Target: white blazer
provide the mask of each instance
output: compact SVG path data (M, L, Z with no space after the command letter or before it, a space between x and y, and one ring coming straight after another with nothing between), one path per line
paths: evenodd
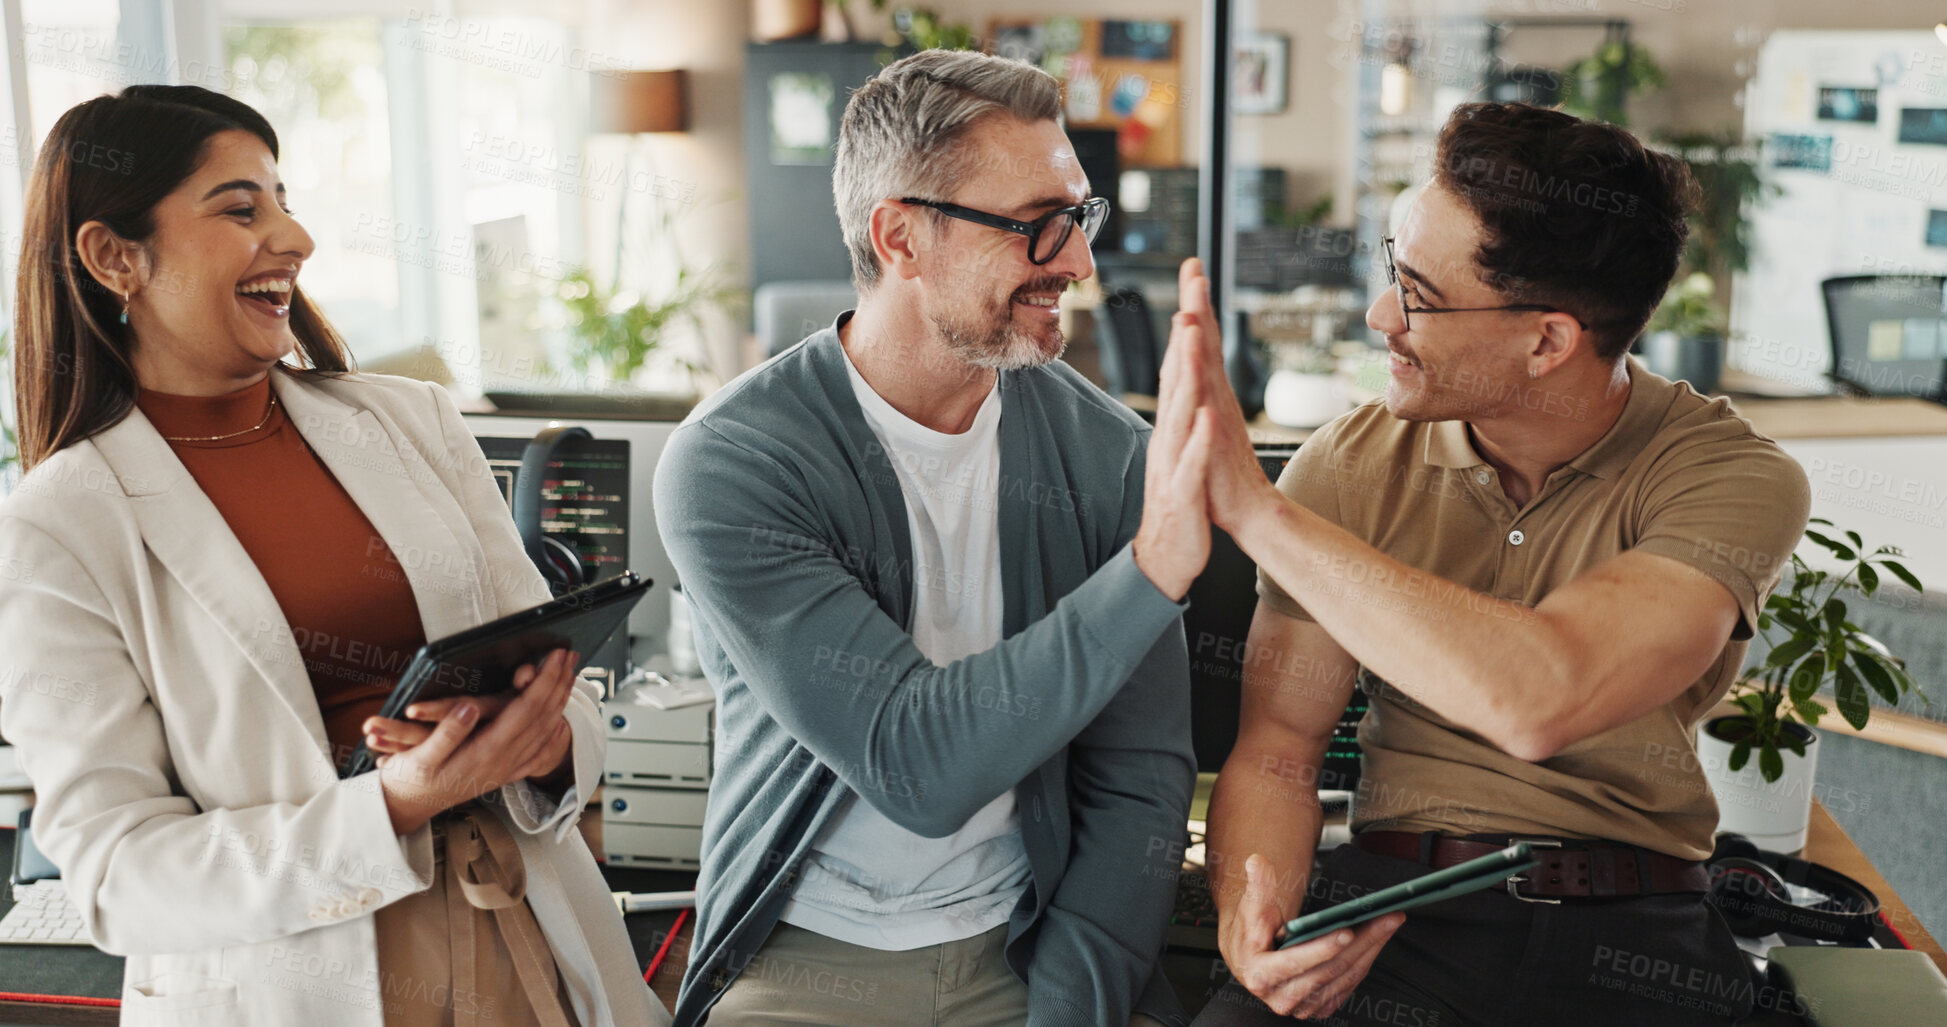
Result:
M0 726L36 786L35 836L58 867L97 947L127 956L121 1022L132 1025L382 1027L384 994L376 960L373 910L430 884L431 829L394 836L375 774L337 779L318 706L291 631L266 583L217 510L144 415L134 410L119 424L42 462L0 506ZM427 637L437 638L547 599L546 585L522 552L507 507L453 401L437 385L363 373L325 380L273 372L273 386L291 421L390 546L410 582ZM520 782L494 808L511 824L527 867L527 893L583 1027L630 1027L671 1022L644 984L612 897L576 827L581 805L602 779L604 740L593 686L580 686L569 702L575 783L559 805Z

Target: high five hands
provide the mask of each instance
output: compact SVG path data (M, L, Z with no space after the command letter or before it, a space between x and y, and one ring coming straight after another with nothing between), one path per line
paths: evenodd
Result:
M1173 317L1170 341L1161 375L1158 429L1150 444L1152 452L1178 441L1162 432L1162 412L1194 408L1199 429L1208 431L1208 453L1199 457L1208 466L1203 488L1209 521L1234 536L1253 519L1275 515L1285 502L1259 466L1241 410L1224 371L1221 336L1210 303L1208 282L1198 258L1185 259L1179 271L1179 312Z
M1221 336L1210 302L1208 282L1198 259L1185 260L1179 273L1179 303L1161 376L1158 423L1149 448L1152 487L1158 466L1176 470L1180 503L1193 491L1203 497L1207 521L1231 534L1248 553L1267 533L1263 521L1296 514L1261 469L1254 452L1244 417L1223 368ZM1306 1017L1327 1017L1348 999L1405 916L1393 914L1281 950L1277 946L1284 922L1299 911L1279 908L1267 883L1273 872L1289 873L1291 868L1270 868L1263 857L1253 854L1246 857L1247 886L1243 898L1220 926L1220 947L1234 977L1276 1013ZM1201 489L1180 482L1193 466L1204 468ZM1180 425L1195 423L1194 432L1182 432Z
M1240 409L1223 370L1221 338L1210 307L1208 285L1199 261L1193 258L1184 262L1179 277L1179 312L1173 316L1170 342L1164 359L1155 428L1148 443L1143 516L1133 547L1137 564L1162 593L1180 600L1209 557L1209 525L1213 523L1234 535L1248 518L1275 513L1284 502L1259 468Z

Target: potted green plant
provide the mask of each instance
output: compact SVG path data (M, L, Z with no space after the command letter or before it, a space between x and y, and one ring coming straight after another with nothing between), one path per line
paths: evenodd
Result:
M1716 284L1709 274L1696 270L1673 284L1649 322L1636 350L1651 371L1675 381L1689 381L1696 390L1707 395L1717 387L1723 356L1724 316L1712 299Z
M1728 321L1723 305L1715 299L1719 284L1748 267L1750 251L1749 230L1751 209L1779 190L1760 176L1756 151L1739 143L1731 132L1717 134L1696 133L1664 139L1659 146L1685 162L1699 188L1699 202L1687 218L1690 230L1679 273L1635 350L1651 370L1673 380L1687 380L1702 393L1715 390L1724 362Z
M1570 65L1563 77L1562 110L1578 117L1599 120L1620 126L1627 125L1626 102L1634 92L1664 87L1668 78L1646 49L1622 39L1612 39L1601 44L1593 54Z
M1308 341L1287 340L1267 347L1271 351L1273 369L1265 385L1262 411L1272 422L1289 427L1316 428L1354 406L1348 390L1337 374L1337 360L1328 348Z
M712 378L711 370L693 355L669 348L670 331L684 326L698 338L703 334L705 311L730 308L742 295L741 290L717 284L713 271L678 267L673 284L656 299L630 288L604 288L583 268L564 275L553 292L568 333L568 357L575 370L625 390L654 354L663 353L692 378ZM684 397L665 395L660 399L694 402L694 394ZM657 397L644 393L645 403Z
M1872 597L1881 587L1881 569L1918 592L1923 585L1897 558L1903 554L1894 546L1868 548L1857 532L1832 530L1831 521L1814 517L1804 536L1842 563L1839 572L1812 568L1794 552L1789 580L1768 599L1757 628L1771 647L1758 673L1734 685L1729 700L1740 712L1711 719L1699 727L1698 755L1720 806L1719 830L1744 834L1762 848L1789 852L1803 848L1820 737L1814 726L1831 710L1818 696L1830 684L1832 704L1847 723L1860 730L1870 721L1872 694L1893 705L1910 692L1921 695L1900 659L1851 620L1845 595Z

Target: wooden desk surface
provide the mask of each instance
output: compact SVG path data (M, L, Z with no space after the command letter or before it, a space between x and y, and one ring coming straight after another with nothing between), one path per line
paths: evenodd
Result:
M1947 436L1947 407L1920 399L1827 396L1807 398L1770 398L1732 397L1733 406L1761 433L1775 439Z
M1919 399L1827 396L1803 398L1730 397L1735 408L1761 433L1773 439L1924 437L1947 436L1947 407ZM1261 414L1248 425L1254 443L1302 443L1313 429L1291 428L1275 424Z
M1730 398L1737 411L1749 420L1760 433L1777 440L1835 438L1947 437L1947 407L1920 399L1839 397L1775 398L1736 396ZM1314 430L1277 425L1261 414L1248 425L1254 443L1302 443Z

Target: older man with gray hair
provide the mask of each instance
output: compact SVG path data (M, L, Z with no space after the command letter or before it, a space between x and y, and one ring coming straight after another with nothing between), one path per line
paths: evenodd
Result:
M1203 477L1210 437L1190 394L1160 411L1153 449L1148 426L1060 362L1059 300L1069 283L1094 274L1088 244L1105 216L1060 125L1057 83L1033 66L977 54L934 51L899 60L854 94L843 117L832 183L860 297L859 308L718 392L676 431L658 467L655 495L660 530L691 605L699 655L720 696L716 774L706 819L697 930L676 1013L676 1024L1182 1025L1184 1018L1158 964L1194 779L1181 599L1209 553Z

